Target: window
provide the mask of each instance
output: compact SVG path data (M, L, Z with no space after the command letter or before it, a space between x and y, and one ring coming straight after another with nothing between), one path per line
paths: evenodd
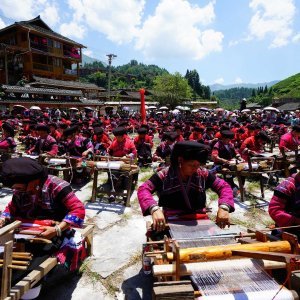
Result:
M62 65L62 60L59 58L53 58L53 65L57 67L61 67Z
M49 39L48 40L48 47L53 47L53 40Z
M53 43L54 48L56 48L60 49L62 45L60 42L54 40Z

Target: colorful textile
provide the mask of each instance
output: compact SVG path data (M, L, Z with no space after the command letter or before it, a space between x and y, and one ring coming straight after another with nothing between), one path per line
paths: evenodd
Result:
M281 136L279 144L279 149L282 150L288 150L293 151L298 149L299 141L299 139L298 138L293 136L292 132L289 132Z
M64 238L59 250L55 254L59 262L67 269L72 272L78 269L83 261L87 256L85 245L85 240L79 232L75 230L69 230L64 233Z
M152 193L157 192L159 199L159 205L167 209L188 211L183 195L181 185L176 170L172 167L166 168L155 174L138 188L138 198L143 214L148 216L150 207L157 204L156 200L153 198ZM193 213L194 212L198 212L205 211L206 199L206 189L210 188L218 194L219 198L219 204L226 204L230 207L230 211L234 211L233 192L229 185L223 180L209 173L208 170L199 168L195 174L189 178L189 182L183 182L183 186L186 190Z
M272 218L278 226L283 227L288 226L299 225L300 215L300 173L298 173L286 179L282 182L275 188L274 193L269 205L269 213Z
M112 143L108 149L108 153L112 156L117 157L122 157L128 155L132 155L134 159L137 155L137 151L135 146L134 143L129 136L125 135L122 141L120 142L115 138Z
M42 188L42 195L41 199L33 199L25 205L21 205L16 200L15 195L4 210L1 216L10 219L10 218L19 217L33 220L38 219L49 219L59 221L64 221L75 227L81 227L85 216L85 211L84 206L72 190L69 184L65 181L55 176L49 175Z
M0 141L0 148L3 152L3 150L10 151L14 151L16 149L16 145L15 141L13 137L7 137L1 140Z

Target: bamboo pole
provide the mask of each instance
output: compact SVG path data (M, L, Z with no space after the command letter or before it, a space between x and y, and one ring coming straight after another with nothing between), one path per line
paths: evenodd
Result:
M274 252L291 253L291 244L287 241L276 241L272 242L259 243L247 244L228 245L220 246L216 246L200 247L192 248L180 249L179 253L180 257L180 262L192 262L228 258L232 256L232 250L262 251L265 252ZM168 251L167 258L170 262L175 260L174 253Z

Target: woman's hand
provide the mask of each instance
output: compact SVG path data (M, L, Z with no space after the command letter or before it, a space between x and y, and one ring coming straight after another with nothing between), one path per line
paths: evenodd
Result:
M165 225L166 223L164 215L161 209L159 209L154 212L153 212L152 216L153 222L153 229L157 231L163 231L165 229Z
M4 227L4 226L6 222L6 220L4 219L0 219L0 228Z
M40 229L44 231L40 233L39 236L47 239L51 239L57 235L56 230L54 226L42 226L38 229Z
M229 213L228 211L224 210L221 208L219 208L217 214L216 220L216 224L221 228L222 228L222 229L226 227L226 225L230 226Z

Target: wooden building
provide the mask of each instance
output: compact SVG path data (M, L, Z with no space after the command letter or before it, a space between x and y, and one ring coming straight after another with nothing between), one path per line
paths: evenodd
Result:
M17 22L0 30L0 83L14 85L25 75L30 82L34 75L37 76L62 80L77 80L79 76L79 65L82 60L82 50L85 46L55 32L38 16L32 20Z

